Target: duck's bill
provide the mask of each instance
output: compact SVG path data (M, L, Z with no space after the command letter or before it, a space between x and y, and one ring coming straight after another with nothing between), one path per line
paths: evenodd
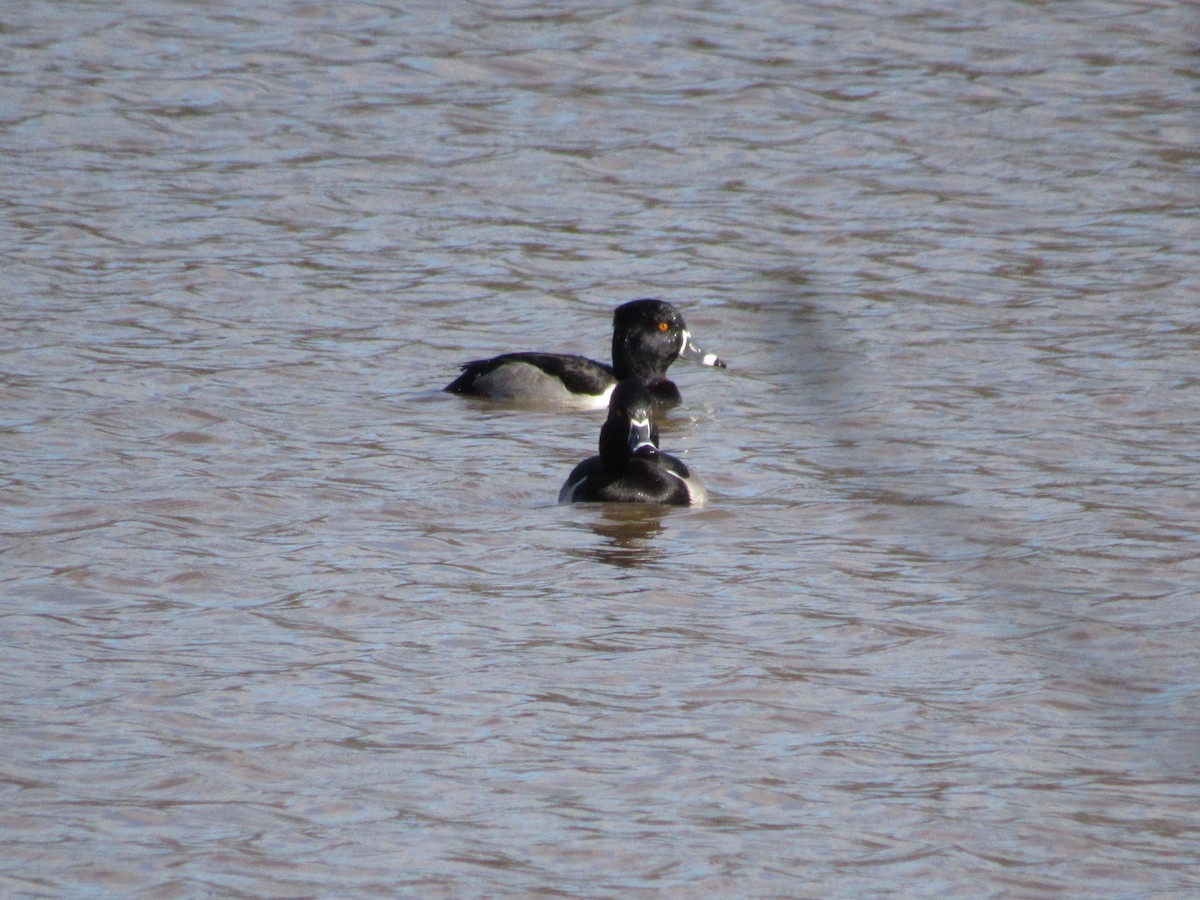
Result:
M639 420L631 420L628 440L631 451L636 454L640 451L645 454L658 450L654 442L655 436L650 418Z
M684 337L684 343L680 354L681 358L698 362L704 365L719 368L727 368L726 362L715 354L706 352L695 343L690 334L686 329L683 333Z

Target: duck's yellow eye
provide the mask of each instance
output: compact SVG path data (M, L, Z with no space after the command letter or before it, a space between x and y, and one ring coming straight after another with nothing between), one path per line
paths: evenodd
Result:
M663 321L658 324L658 329L662 332L668 331L670 326L668 322Z

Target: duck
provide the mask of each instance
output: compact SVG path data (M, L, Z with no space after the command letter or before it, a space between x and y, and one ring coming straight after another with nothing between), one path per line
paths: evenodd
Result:
M694 506L703 505L708 497L705 487L681 460L660 450L658 427L653 417L656 409L656 396L651 386L636 379L628 379L620 382L611 393L608 416L600 432L599 454L580 462L568 476L559 494L559 503L598 502L648 503Z
M616 308L613 318L612 366L577 355L534 352L516 352L464 363L461 374L443 389L447 392L499 401L578 409L601 409L609 407L611 394L620 381L636 378L653 393L657 410L666 410L678 405L682 399L677 386L665 376L669 366L678 358L697 361L706 366L725 369L727 364L714 353L707 353L695 344L681 314L672 304L659 299L647 298L630 301Z

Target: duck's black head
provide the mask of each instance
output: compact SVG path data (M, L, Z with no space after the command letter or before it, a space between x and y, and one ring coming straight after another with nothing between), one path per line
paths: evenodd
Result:
M601 430L599 445L600 455L606 465L612 468L621 468L633 455L652 456L658 453L659 434L654 415L656 396L648 385L635 379L628 379L618 384L610 397L608 418Z
M693 342L682 317L676 308L667 302L655 299L640 299L623 304L614 312L613 364L618 380L632 378L650 382L663 379L669 366L681 356L697 360L703 364L723 368L727 365L714 354L705 353Z

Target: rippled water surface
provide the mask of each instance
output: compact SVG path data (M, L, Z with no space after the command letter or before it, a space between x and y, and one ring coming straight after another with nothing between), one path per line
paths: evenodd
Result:
M1193 896L1200 888L1200 585L1197 36L1196 7L1168 2L569 4L31 2L0 11L0 167L5 280L0 348L0 664L2 891L7 896L1023 896ZM461 361L507 349L558 349L607 358L611 308L640 295L675 301L701 344L727 358L731 369L673 368L686 402L663 423L663 440L709 484L704 510L557 506L555 496L570 466L593 451L602 415L489 407L440 392Z

